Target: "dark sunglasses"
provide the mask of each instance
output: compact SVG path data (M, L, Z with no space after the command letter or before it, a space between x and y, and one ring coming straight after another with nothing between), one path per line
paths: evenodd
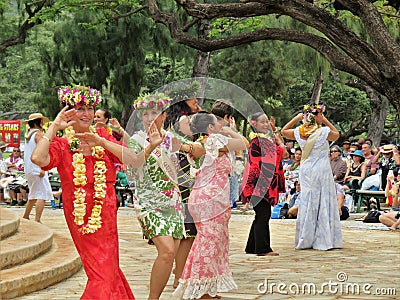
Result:
M13 152L20 152L20 150L13 150Z
M330 153L339 152L341 152L337 150L333 150L331 151L330 152Z

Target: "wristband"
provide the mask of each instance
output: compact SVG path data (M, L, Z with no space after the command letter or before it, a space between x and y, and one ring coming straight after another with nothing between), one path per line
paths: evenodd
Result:
M46 140L50 143L51 143L51 139L44 135L41 137Z
M143 151L144 151L145 160L147 160L148 156L149 157L151 153L152 152L148 153L145 147Z

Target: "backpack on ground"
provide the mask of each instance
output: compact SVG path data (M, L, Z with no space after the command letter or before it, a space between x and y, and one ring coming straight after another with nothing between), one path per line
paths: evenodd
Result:
M284 202L278 202L273 208L271 216L272 219L283 219L287 218L288 210L289 210L288 203Z

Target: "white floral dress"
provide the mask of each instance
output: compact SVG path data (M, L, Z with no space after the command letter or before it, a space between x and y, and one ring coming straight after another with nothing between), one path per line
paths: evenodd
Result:
M138 219L142 228L144 237L150 240L156 236L171 236L178 239L182 239L185 235L183 206L181 202L181 197L177 186L168 175L166 169L161 167L166 162L169 167L176 168L176 154L169 153L170 141L170 135L167 135L165 141L155 150L162 155L162 159L157 159L155 155L150 155L141 168L135 169L129 169L128 174L134 178L136 182L136 198L134 204ZM128 143L129 148L138 153L142 151L147 144L147 138L145 133L141 131L132 136ZM174 172L177 169L169 171Z
M331 167L328 156L329 146L326 139L330 131L329 127L323 127L322 133L317 139L314 146L309 155L302 163L300 167L299 177L301 188L301 196L299 204L296 227L295 246L296 249L307 249L311 248L321 250L327 250L335 248L341 248L343 244L342 239L341 229L336 190ZM307 141L300 137L298 127L294 132L297 141L302 149L303 149Z

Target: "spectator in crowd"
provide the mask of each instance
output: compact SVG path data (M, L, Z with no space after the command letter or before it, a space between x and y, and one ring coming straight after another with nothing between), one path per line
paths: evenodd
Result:
M368 142L364 142L361 147L361 151L362 151L366 166L367 171L366 176L369 176L375 174L379 166L375 163L374 162L374 157L375 157L372 153L372 145Z
M400 172L396 171L394 172L389 172L387 178L387 182L385 192L385 197L392 197L393 201L392 206L392 211L386 213L380 214L379 221L393 230L400 228L400 220L399 222L400 216Z
M49 201L53 200L53 195L51 186L48 177L48 173L44 171L37 165L31 161L31 155L39 140L43 138L43 132L42 134L43 125L49 121L49 119L45 117L40 113L35 113L30 115L28 119L23 122L28 124L29 128L25 135L25 174L29 189L28 202L23 217L24 218L29 220L30 213L34 205L36 205L35 216L35 222L41 222L41 218L45 205L45 200Z
M352 162L352 159L350 154L356 152L354 151L358 150L358 147L354 145L350 145L348 152L348 154L345 160L345 161L348 167Z
M24 170L24 161L21 155L21 152L20 147L14 147L10 156L5 160L7 167L8 172L10 172L15 176L16 176L18 172L23 172ZM11 197L11 206L15 206L16 205L20 206L24 206L25 204L23 200L21 189L21 184L17 182L13 182L8 184L10 199Z
M284 172L285 172L289 169L293 162L293 161L290 157L290 155L288 151L285 151L283 156L282 159L282 164Z
M367 139L366 137L365 142L370 144L371 146L371 151L374 156L376 154L378 150L374 145L372 139L368 138Z
M345 200L345 192L343 188L343 186L338 183L335 183L336 190L338 202L338 206L340 218L340 220L345 220L349 218L349 209L346 205Z
M348 166L347 169L346 174L344 178L344 188L345 190L354 189L359 189L361 181L365 179L366 173L366 167L365 160L363 154L361 150L356 150L355 152L350 154L352 161Z
M357 141L353 141L352 143L351 141L351 146L355 147L355 150L361 150L361 146L359 145Z
M357 139L358 149L362 149L362 146L365 142L365 138L360 137L360 138Z
M393 170L397 169L400 165L400 163L398 166L394 157L394 151L398 152L397 148L393 145L389 144L391 145L385 145L379 148L379 149L373 160L372 164L374 164L378 163L379 167L381 171L381 188L383 191L386 187L387 181L387 177L389 170Z
M291 140L286 140L285 145L288 152L292 152L292 148L293 150L293 152L295 148L294 143L295 145L295 141Z
M295 187L294 184L296 180L297 182L299 175L301 158L302 154L302 149L299 147L295 149L295 153L293 162L290 167L286 170L284 174L285 178L285 182L287 191L288 194L291 188L292 189Z
M7 167L5 161L3 157L3 151L5 150L8 145L8 144L2 141L0 141L0 178L3 178L5 175L7 171ZM4 188L2 187L0 187L0 202L5 202L7 203L4 197Z
M336 145L335 145L331 147L330 152L331 158L330 163L331 167L334 177L335 182L341 184L343 184L347 169L347 165L346 162L341 159L341 154L342 152L340 147Z
M301 193L301 188L300 183L301 182L297 181L295 183L295 189L291 191L291 194L289 198L289 203L288 207L289 209L288 214L288 218L296 218L297 216L298 210L298 206L300 201Z
M346 158L349 154L350 147L351 145L350 141L346 140L342 143L343 152L342 150L342 158Z

